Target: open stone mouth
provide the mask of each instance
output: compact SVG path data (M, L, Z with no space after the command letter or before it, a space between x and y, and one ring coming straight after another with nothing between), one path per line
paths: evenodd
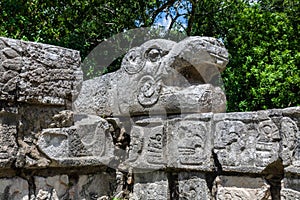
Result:
M184 40L174 45L168 54L164 58L162 62L168 67L174 69L186 79L190 85L196 85L209 83L212 84L220 84L220 72L224 71L225 67L228 62L228 53L223 44L220 42L212 38L206 38L192 37L192 39L188 41Z

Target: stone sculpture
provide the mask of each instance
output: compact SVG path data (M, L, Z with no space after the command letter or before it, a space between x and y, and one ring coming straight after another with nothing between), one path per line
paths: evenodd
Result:
M80 66L80 57L77 51L49 45L22 41L5 38L0 39L0 199L110 199L114 197L121 199L256 199L264 200L273 199L300 199L300 132L300 107L241 113L225 113L226 99L220 83L220 74L228 62L228 54L223 44L214 38L204 37L189 37L179 42L160 39L147 41L140 46L133 48L124 56L120 70L89 80L83 81Z
M107 74L101 79L90 80L83 83L82 90L86 92L81 93L75 103L76 110L80 112L86 112L105 116L144 115L150 112L160 114L164 112L171 114L185 113L224 112L226 99L222 90L218 86L213 86L218 78L219 72L223 70L228 61L228 54L222 43L217 40L212 38L190 37L178 43L172 41L160 39L149 41L138 47L132 49L127 53L123 59L121 69L114 73ZM106 98L99 100L103 93L98 91L105 91Z

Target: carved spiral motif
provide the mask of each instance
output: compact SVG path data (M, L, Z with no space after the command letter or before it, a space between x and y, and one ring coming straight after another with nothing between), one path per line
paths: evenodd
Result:
M140 48L133 48L127 53L122 62L122 64L124 67L125 71L129 74L135 74L141 71L143 68L145 64L145 60L143 57L143 56L142 52Z
M139 103L144 106L151 106L155 104L158 100L161 87L161 85L156 82L151 76L144 76L140 81L138 86L139 90L138 99Z

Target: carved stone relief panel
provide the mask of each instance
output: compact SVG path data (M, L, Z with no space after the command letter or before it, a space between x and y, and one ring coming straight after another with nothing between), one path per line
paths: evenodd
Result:
M139 157L144 149L144 141L143 132L143 128L138 126L133 126L130 135L131 139L130 142L129 153L127 161L130 162L135 162Z
M282 180L282 186L280 196L281 194L281 200L300 200L300 177L298 176L290 176L290 175L288 176Z
M216 200L233 200L231 199L238 200L249 200L253 199L258 200L271 200L271 196L270 187L266 182L264 182L262 178L253 178L242 176L244 177L225 176L221 176L216 178L214 183L214 187L216 187L214 190L214 194L213 194Z
M104 75L100 78L84 81L81 93L75 103L76 111L85 112L91 114L115 116L135 116L146 115L151 112L157 114L161 114L165 112L169 114L217 112L225 112L226 106L226 97L220 86L220 72L224 70L228 60L228 52L222 43L214 38L204 37L189 37L184 40L177 43L173 41L162 39L156 39L148 41L138 47L131 48L123 58L120 70Z
M164 154L163 150L164 152L166 141L165 134L163 130L163 126L160 126L152 128L151 127L149 141L147 145L147 153L146 158L148 163L155 164L160 164L165 163Z
M211 199L211 195L206 182L204 174L194 172L182 172L178 174L179 199L182 200L186 200L190 199L197 200L206 200Z
M102 172L102 173L86 175L80 175L77 177L71 177L69 176L70 183L71 186L68 191L69 195L69 199L75 199L73 200L80 199L109 199L109 196L112 196L114 186L115 182L115 178L113 174Z
M18 200L24 200L29 199L29 186L27 181L21 178L20 178L14 177L16 178L1 178L0 181L0 197L1 199Z
M167 174L164 172L155 171L157 172L145 173L139 173L135 174L135 183L133 191L133 196L132 194L131 200L163 200L168 199L168 193L169 195L168 186Z
M244 123L240 121L221 121L216 124L216 128L215 131L216 135L214 143L215 152L218 156L220 162L225 166L240 166L242 161L242 154L244 149L245 149L246 142L247 141L242 138L245 134L246 130L246 127Z
M111 190L114 186L114 178L112 174L106 173L97 173L99 174L87 175L69 175L65 174L45 177L37 176L34 177L34 183L35 187L34 195L30 198L35 199L45 199L49 200L68 199L72 200L83 199L97 199L101 198L108 199L108 197L112 195L112 191Z
M67 163L75 165L80 165L80 159L86 160L87 164L95 164L99 164L108 162L108 160L113 159L113 155L114 147L111 136L109 130L109 126L107 121L97 116L85 115L76 116L76 118L80 118L75 123L75 125L68 128L54 128L44 129L40 135L38 139L38 146L40 150L50 158L63 163ZM73 162L67 162L70 161L75 161ZM107 161L104 159L108 159Z
M130 166L136 168L147 170L163 168L167 164L166 149L166 140L167 140L166 136L162 122L157 123L155 122L151 122L151 118L150 121L147 121L149 124L145 126L135 125L132 127L130 135L131 139L130 142L128 159L124 162ZM141 121L137 123L143 123Z
M211 160L212 156L211 152L212 148L212 143L210 121L210 115L191 115L181 119L173 119L168 122L168 159L169 161L168 166L173 167L180 168L204 170L211 170L212 164L213 164Z
M214 135L214 150L221 165L223 170L228 171L234 170L241 172L251 172L255 173L260 172L271 163L279 159L280 143L281 138L279 132L278 126L273 121L265 112L258 114L255 112L249 112L242 115L240 113L218 114L214 116L215 120Z
M281 142L282 148L282 154L283 164L286 165L291 165L300 167L300 134L299 130L295 121L288 117L283 117L280 122L281 127L280 131L282 138L282 144Z
M265 120L261 121L258 124L258 134L256 146L256 166L260 167L264 167L266 166L277 159L278 159L279 149L279 141L280 139L279 130L275 123L270 119Z

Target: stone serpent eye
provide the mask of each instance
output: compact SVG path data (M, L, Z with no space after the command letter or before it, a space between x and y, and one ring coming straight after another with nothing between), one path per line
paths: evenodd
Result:
M160 60L161 56L161 51L162 50L158 49L152 48L154 49L150 49L146 55L147 58L152 62L158 62L156 61Z

